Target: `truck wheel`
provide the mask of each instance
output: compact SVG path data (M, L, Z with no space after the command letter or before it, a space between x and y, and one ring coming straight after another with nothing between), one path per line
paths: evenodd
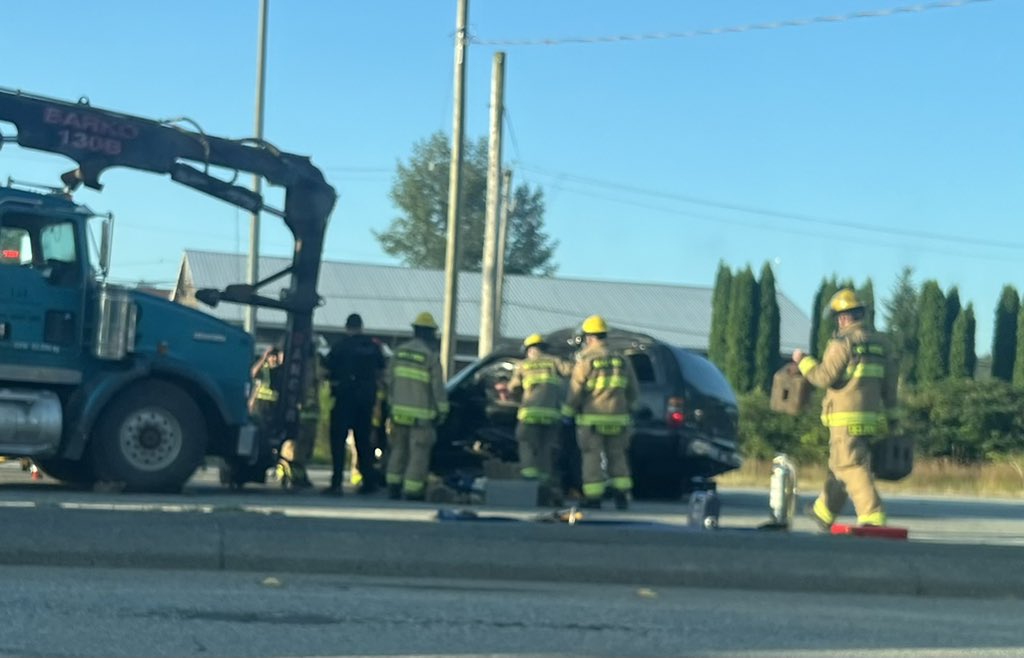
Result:
M116 397L99 419L93 435L93 459L98 479L122 484L129 490L160 491L178 490L193 474L204 458L207 442L207 431L201 410L193 399L177 386L162 381L146 381L132 386Z
M54 458L42 458L33 460L42 471L53 478L76 487L87 488L95 482L96 478L88 459L77 461L56 457Z

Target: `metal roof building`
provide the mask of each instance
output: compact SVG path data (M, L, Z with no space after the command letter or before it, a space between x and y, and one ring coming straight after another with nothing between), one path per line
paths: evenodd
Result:
M598 312L613 326L643 333L683 347L706 352L711 318L712 288L670 285L510 275L506 277L500 332L502 338L519 340L534 332L544 333L577 325L587 316ZM444 271L332 261L322 263L319 291L325 302L314 315L316 329L325 334L341 333L347 316L355 311L363 317L366 333L387 337L408 337L411 321L420 311L428 311L442 321ZM232 324L242 325L244 307L227 303L212 309L194 301L195 289L218 288L246 281L246 255L190 250L185 251L173 299L196 306ZM480 316L481 274L461 273L459 279L457 317L459 359L475 358ZM784 353L807 345L811 320L786 297L779 292L781 347ZM261 308L258 316L261 329L277 331L284 327L284 313ZM259 267L261 277L289 266L289 259L261 256ZM269 297L288 285L287 276L264 289Z

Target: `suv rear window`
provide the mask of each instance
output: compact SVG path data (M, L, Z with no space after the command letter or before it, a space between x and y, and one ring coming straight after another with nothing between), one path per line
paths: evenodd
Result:
M636 352L627 354L638 381L641 383L657 381L653 364L648 354Z
M735 405L736 401L735 395L726 379L716 366L706 359L681 348L672 347L680 366L684 380L701 394L718 399L724 402Z

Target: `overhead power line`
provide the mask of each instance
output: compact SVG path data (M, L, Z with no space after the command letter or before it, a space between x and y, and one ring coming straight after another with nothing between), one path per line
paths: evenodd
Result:
M892 249L907 249L910 245L885 241L879 238L873 239L869 236L855 236L849 237L826 232L802 229L790 226L770 225L766 223L729 217L706 215L634 200L630 200L585 189L559 184L559 190L593 199L599 199L631 207L655 211L719 225L739 226L772 234L784 233L804 237L813 237L829 240L841 239L853 243L877 246ZM953 250L925 244L916 244L911 247L915 251L924 251L943 255L991 261L1020 262L1020 255L1000 255L973 253L960 250Z
M922 3L882 9L854 12L847 14L747 24L722 28L700 29L678 32L663 32L622 35L528 39L487 39L471 36L469 41L473 44L496 46L550 46L572 44L594 44L692 38L810 26L815 24L847 22L862 19L888 17L940 9L956 8L993 0L942 0L937 2Z
M906 238L921 239L993 248L1014 249L1019 250L1024 249L1024 243L1004 240L990 239L880 226L857 222L828 219L807 215L719 201L642 188L610 181L558 172L554 172L520 163L519 168L558 180L574 182L604 189L610 188L641 195L719 209L741 212L835 228L854 230L877 234L885 234Z

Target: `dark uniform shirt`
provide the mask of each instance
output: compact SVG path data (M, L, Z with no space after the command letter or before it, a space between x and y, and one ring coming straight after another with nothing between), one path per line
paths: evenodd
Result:
M385 360L379 344L371 337L359 334L345 336L335 343L326 359L326 366L335 399L356 401L371 405L375 399L379 375L385 366Z

